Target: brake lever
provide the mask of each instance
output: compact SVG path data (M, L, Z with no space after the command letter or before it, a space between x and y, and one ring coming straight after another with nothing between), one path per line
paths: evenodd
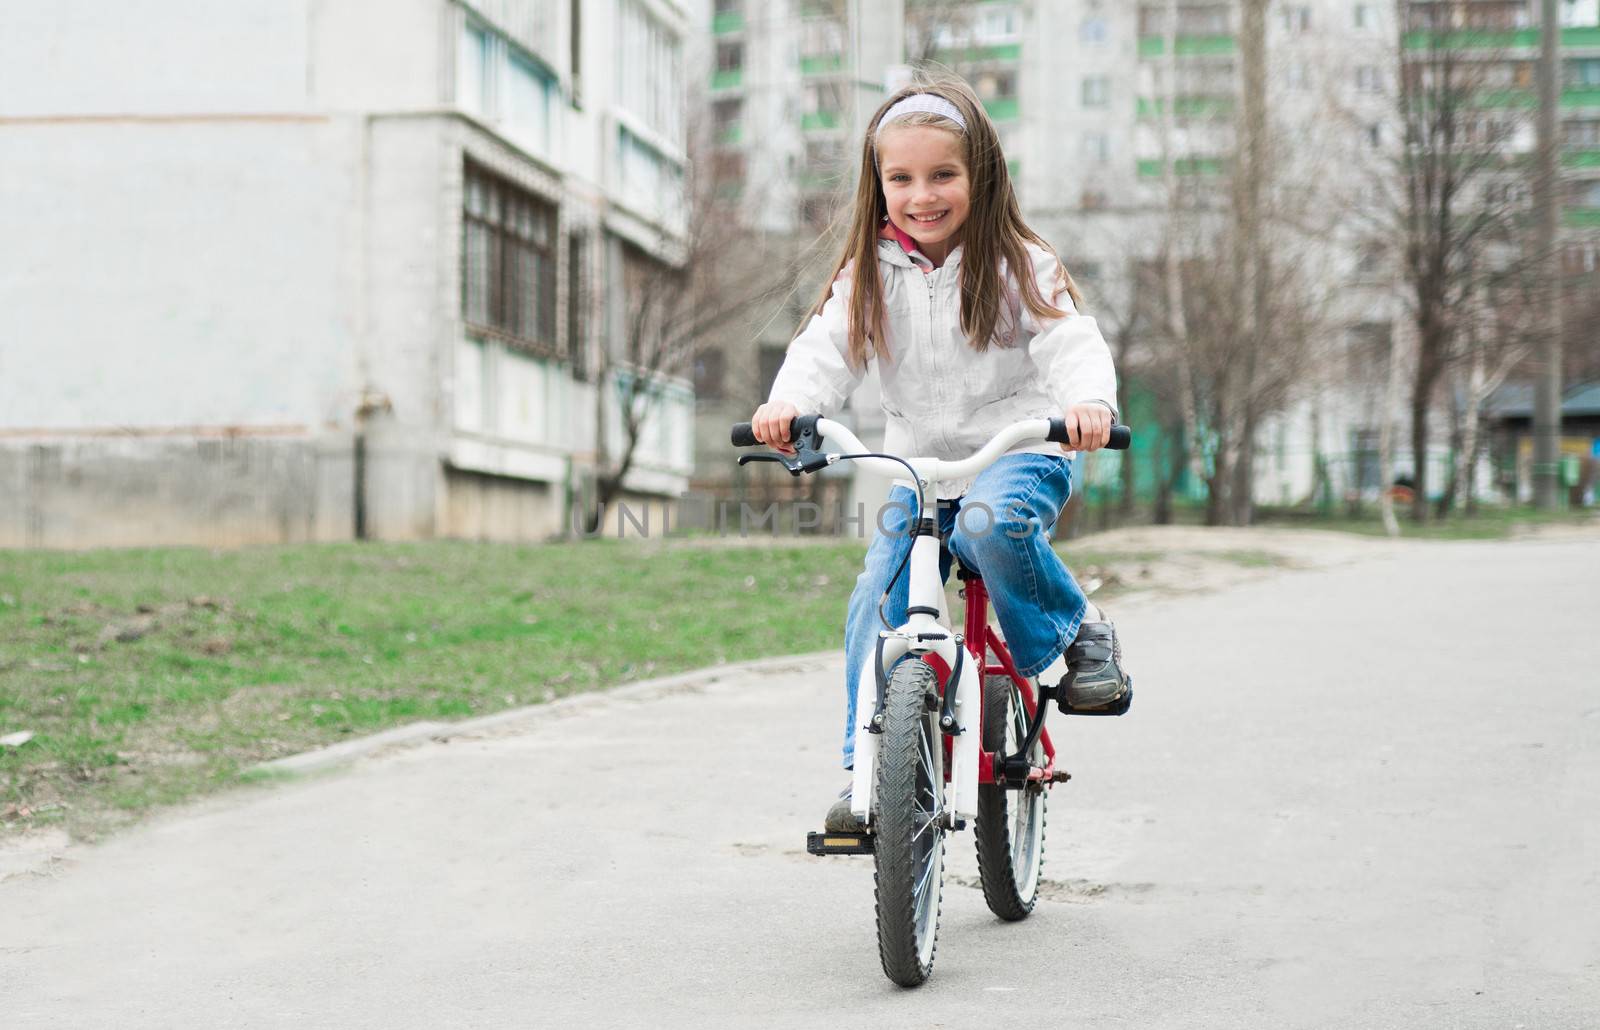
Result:
M751 462L774 462L782 464L793 476L799 476L803 470L803 464L796 458L792 458L776 453L739 455L738 464L742 466Z

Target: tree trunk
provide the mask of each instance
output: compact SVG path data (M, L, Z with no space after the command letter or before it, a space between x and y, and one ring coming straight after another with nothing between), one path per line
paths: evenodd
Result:
M1430 359L1426 355L1426 340L1421 343L1424 349L1419 356L1419 366L1411 398L1411 446L1413 457L1413 488L1412 517L1419 525L1428 522L1427 477L1427 452L1429 408L1437 376Z
M1379 507L1385 531L1389 537L1399 537L1400 529L1395 514L1392 494L1394 438L1394 411L1400 395L1401 343L1400 327L1404 322L1396 324L1390 335L1390 350L1384 398L1381 409L1379 437ZM1359 497L1360 485L1358 476L1356 493Z
M1463 434L1461 405L1452 388L1452 396L1449 408L1450 420L1449 440L1451 457L1448 477L1435 510L1435 517L1442 520L1447 517L1454 507L1462 478L1460 456L1463 443Z

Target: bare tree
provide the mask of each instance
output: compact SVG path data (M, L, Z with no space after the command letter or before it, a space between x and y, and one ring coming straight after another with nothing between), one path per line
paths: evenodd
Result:
M737 215L737 196L732 187L744 179L740 160L714 151L708 125L690 125L691 156L684 188L686 236L678 240L664 238L654 252L628 242L622 244L620 279L610 287L622 291L609 338L601 348L596 380L596 490L585 515L586 530L596 532L607 508L624 490L627 478L635 468L651 419L659 413L671 379L688 374L697 346L708 337L749 317L749 312L791 286L806 255L786 246L762 248L758 233L745 227ZM615 439L607 439L614 409L619 432Z
M952 41L969 37L977 14L977 5L970 0L916 0L905 5L905 54L907 62L916 67L934 63L942 50L946 49Z
M1411 514L1418 523L1428 518L1428 451L1430 414L1451 363L1481 351L1469 343L1468 326L1479 322L1486 291L1507 277L1507 267L1488 258L1493 245L1516 247L1524 242L1517 218L1526 205L1519 190L1505 188L1507 182L1526 181L1517 160L1532 122L1502 77L1513 67L1494 45L1495 34L1478 25L1475 5L1462 0L1435 0L1426 4L1400 0L1401 23L1415 30L1402 36L1397 97L1402 140L1394 176L1398 194L1395 212L1402 281L1416 346L1409 401L1414 493Z

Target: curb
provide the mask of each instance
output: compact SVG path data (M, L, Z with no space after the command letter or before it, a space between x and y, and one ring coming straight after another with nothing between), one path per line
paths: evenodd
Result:
M255 765L251 772L300 775L340 766L388 747L425 738L443 742L456 738L473 736L552 713L613 700L646 700L686 686L709 685L735 676L827 660L838 656L837 649L719 665L658 678L630 683L612 689L584 692L549 702L525 706L458 722L425 721L400 726L379 733Z

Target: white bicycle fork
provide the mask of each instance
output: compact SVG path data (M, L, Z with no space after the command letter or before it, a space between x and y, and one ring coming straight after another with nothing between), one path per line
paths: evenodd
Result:
M982 672L952 629L944 590L938 574L940 547L938 535L920 535L914 540L908 565L910 581L908 609L936 609L938 616L916 611L898 630L880 632L882 672L886 680L895 663L908 654L918 661L922 655L937 654L951 671L959 668L954 711L958 731L953 740L946 801L947 827L954 828L955 821L974 818L977 811ZM870 829L879 739L871 723L876 710L879 652L875 649L860 669L856 686L856 726L851 809Z

